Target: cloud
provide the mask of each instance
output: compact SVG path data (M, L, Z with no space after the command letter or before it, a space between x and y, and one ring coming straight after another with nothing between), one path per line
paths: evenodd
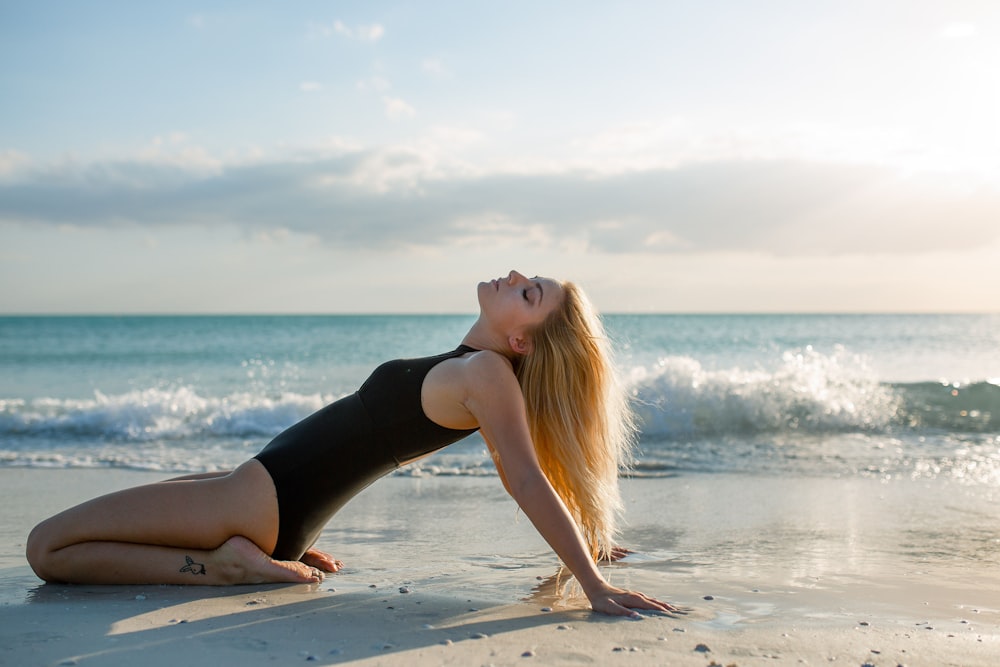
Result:
M401 99L387 96L382 98L385 106L385 113L388 118L395 120L415 116L416 112L410 105Z
M362 25L351 27L339 20L335 20L332 24L310 23L308 27L308 33L310 37L328 38L337 35L359 41L376 42L384 36L385 30L381 24Z
M440 59L436 58L425 58L421 64L421 70L426 74L435 78L446 78L451 77L452 74Z
M321 83L313 81L304 81L299 84L300 91L307 93L318 92L324 89Z
M19 151L9 150L0 151L0 177L9 176L13 176L16 172L24 169L30 165L30 161L28 157Z
M976 25L970 23L960 22L957 22L946 25L941 31L940 36L945 39L963 39L976 36L978 32Z
M356 85L357 89L363 92L385 92L391 88L391 83L385 78L378 76L372 76L367 79L359 81Z
M233 225L254 234L281 229L307 234L340 248L381 248L530 242L533 247L585 247L606 252L676 253L681 252L749 251L788 256L818 256L872 252L900 254L979 247L1000 237L1000 193L991 188L963 189L929 177L904 177L885 167L765 160L692 164L608 174L573 169L538 173L475 172L442 165L413 150L345 150L338 153L220 165L211 170L191 168L181 162L142 160L33 166L15 163L0 181L0 221L36 224L89 226L193 224L207 226Z

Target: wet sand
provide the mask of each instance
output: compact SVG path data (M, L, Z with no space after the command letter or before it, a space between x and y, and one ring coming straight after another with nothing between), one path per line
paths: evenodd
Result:
M605 570L610 580L692 609L685 617L650 615L637 622L592 614L551 553L493 477L390 478L375 484L337 515L317 545L345 560L347 568L318 585L245 586L228 588L145 586L100 587L41 584L22 558L26 532L39 519L95 494L164 477L130 471L1 469L0 480L0 665L220 665L329 664L384 665L711 665L805 664L874 665L996 665L1000 656L1000 526L996 495L937 480L814 479L708 475L624 482L629 518L623 541L637 553Z

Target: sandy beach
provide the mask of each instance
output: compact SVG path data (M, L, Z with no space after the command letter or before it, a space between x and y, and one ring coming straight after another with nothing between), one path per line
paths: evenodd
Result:
M685 617L648 615L639 622L596 616L559 570L555 558L492 477L389 478L374 485L336 516L318 544L344 560L348 567L317 585L218 588L147 586L106 587L46 585L35 578L23 558L24 537L37 519L103 491L160 479L162 475L116 470L0 470L0 514L4 546L0 552L0 665L210 665L339 664L374 665L754 665L758 664L921 665L995 665L1000 659L1000 573L996 507L964 497L961 485L904 481L886 484L874 479L795 479L688 475L668 480L625 480L629 520L624 539L637 553L606 570L610 580L692 609Z

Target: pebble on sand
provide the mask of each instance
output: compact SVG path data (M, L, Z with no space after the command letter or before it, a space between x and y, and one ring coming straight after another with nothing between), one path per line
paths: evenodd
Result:
M706 653L710 652L711 650L706 644L700 643L693 650L697 652Z

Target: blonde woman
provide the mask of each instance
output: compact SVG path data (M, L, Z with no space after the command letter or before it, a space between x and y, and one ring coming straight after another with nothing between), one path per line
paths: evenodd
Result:
M375 479L479 430L488 445L505 488L578 581L595 611L637 617L636 609L677 612L673 605L608 584L594 562L613 553L616 517L620 510L617 473L625 462L633 433L624 397L616 387L601 326L581 291L572 284L511 272L508 276L477 285L480 315L456 350L432 357L393 361L379 366L357 392L326 407L278 435L257 456L230 472L194 475L112 493L71 508L37 525L28 538L27 557L36 574L45 581L108 584L224 584L321 581L324 572L336 572L343 564L311 546L326 523L341 506Z

